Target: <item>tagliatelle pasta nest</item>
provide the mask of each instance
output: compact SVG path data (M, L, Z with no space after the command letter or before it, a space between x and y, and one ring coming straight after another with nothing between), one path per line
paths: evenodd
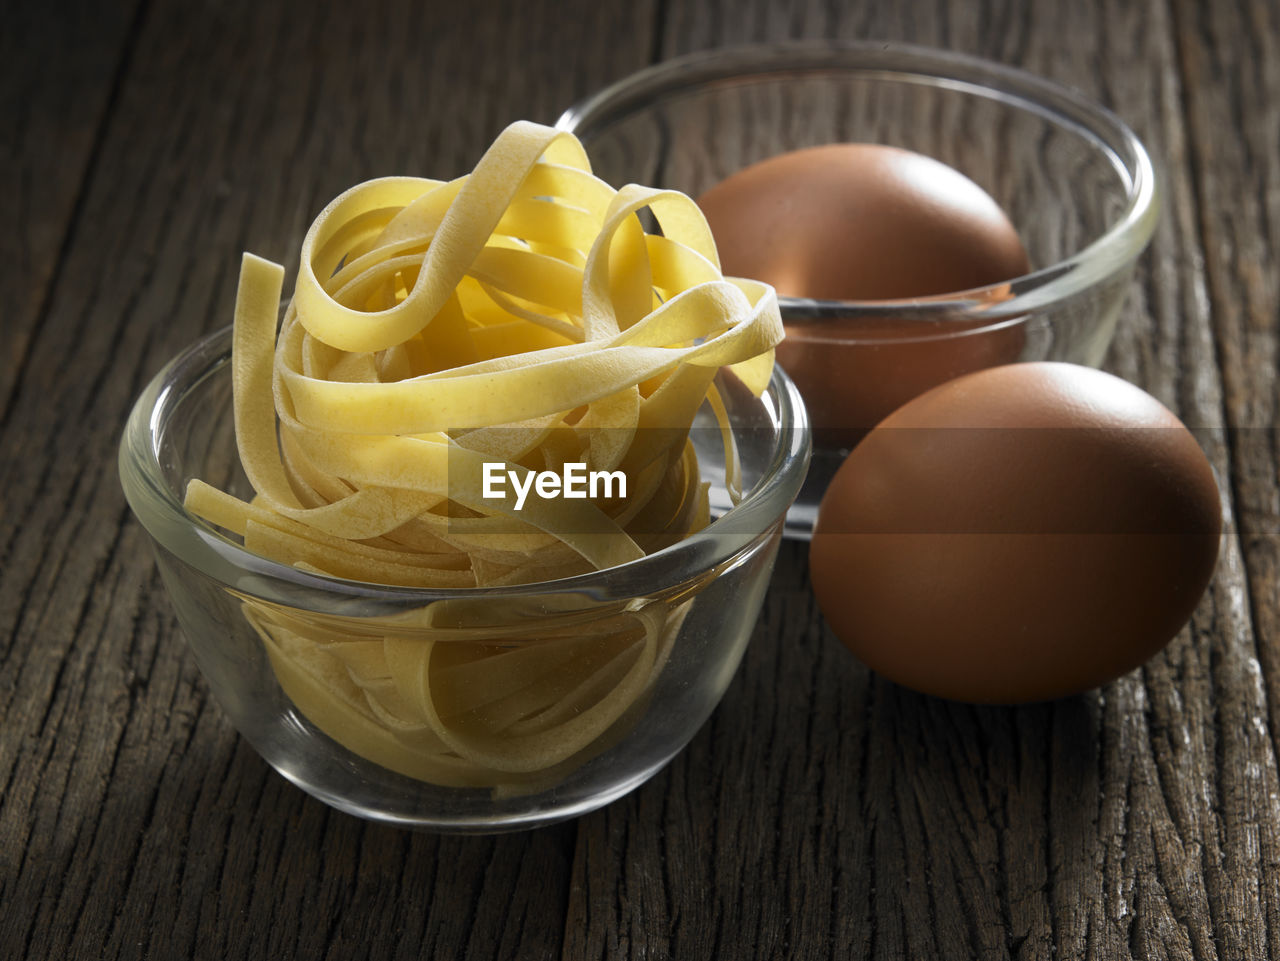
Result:
M303 242L295 291L276 336L284 269L246 254L237 298L232 361L236 436L242 463L256 496L248 503L196 479L187 488L187 509L238 535L250 551L313 573L403 587L450 589L525 584L626 564L681 539L709 523L707 494L688 431L700 406L710 404L725 436L727 483L737 484L732 437L713 378L726 365L756 395L766 387L782 326L771 287L721 275L710 231L695 204L682 194L631 185L616 191L592 175L583 147L571 135L526 122L504 130L470 175L448 182L406 177L371 180L340 195L314 221ZM634 712L665 662L689 602L686 596L603 607L591 617L503 618L501 600L488 596L483 624L454 623L445 600L393 621L303 614L246 598L245 613L263 639L282 687L302 713L339 742L383 766L435 783L512 787L542 782L601 747L622 717ZM627 477L626 497L528 498L484 487L485 464L498 464L515 480L572 463ZM647 234L639 215L647 210L661 231Z

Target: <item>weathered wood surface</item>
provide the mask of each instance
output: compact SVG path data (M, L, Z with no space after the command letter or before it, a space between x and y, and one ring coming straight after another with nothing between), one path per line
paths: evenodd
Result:
M311 5L19 5L2 39L6 239L0 281L0 749L0 957L117 958L1214 958L1280 958L1280 801L1274 732L1280 713L1280 515L1277 366L1280 361L1280 14L1271 1L1042 4L924 0L846 4L673 0L624 5L546 1L462 10L435 4ZM723 704L687 751L647 785L603 811L552 829L490 839L433 837L374 826L324 808L268 769L219 715L178 635L139 528L129 517L115 478L115 447L127 408L147 378L184 343L228 321L239 250L285 259L323 200L355 181L390 171L456 175L511 118L551 120L572 100L653 60L696 48L790 36L871 37L955 47L1026 67L1080 88L1121 112L1164 160L1166 213L1127 308L1108 366L1153 391L1204 433L1231 519L1214 585L1188 628L1148 666L1089 696L1020 709L971 708L915 696L868 674L826 633L808 590L804 549L785 544L753 645Z

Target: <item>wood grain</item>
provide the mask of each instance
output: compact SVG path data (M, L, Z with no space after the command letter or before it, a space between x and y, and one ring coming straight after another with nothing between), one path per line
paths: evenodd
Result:
M55 5L22 5L13 11L0 40L0 57L5 65L5 83L0 89L0 115L7 119L6 149L0 156L0 172L7 186L0 198L0 215L7 227L0 245L0 298L6 307L0 363L0 425L6 420L35 326L47 310L64 251L76 221L85 183L91 177L120 81L128 66L135 4L102 5L87 3L60 8Z
M29 958L736 958L1280 958L1280 791L1274 733L1280 718L1280 442L1277 438L1280 290L1275 267L1280 229L1280 16L1269 0L1049 3L872 0L866 3L664 0L624 5L544 0L466 8L384 1L357 12L337 3L23 6L0 41L7 73L0 108L8 129L5 255L0 266L0 559L0 955ZM1023 66L1080 88L1128 119L1162 162L1165 214L1133 287L1107 366L1155 393L1195 427L1220 478L1229 524L1215 581L1189 626L1150 664L1096 693L1016 710L950 704L911 694L867 672L826 631L809 589L805 547L785 543L752 645L723 703L687 750L653 780L606 809L554 829L492 838L433 837L372 825L330 810L275 775L229 726L182 644L138 525L130 519L114 474L119 429L142 384L182 345L229 320L237 252L246 249L286 262L324 200L359 179L398 171L450 177L467 169L502 125L520 116L550 122L573 100L655 59L691 50L788 36L877 38L950 47Z

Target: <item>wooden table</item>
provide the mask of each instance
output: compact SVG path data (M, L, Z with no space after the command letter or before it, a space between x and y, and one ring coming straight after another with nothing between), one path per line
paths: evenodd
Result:
M181 4L123 0L117 3L11 4L0 44L5 128L0 360L0 956L11 958L1192 958L1280 958L1280 784L1275 733L1280 714L1280 549L1277 366L1280 350L1280 10L1272 0L1034 3L909 0L777 4L762 0L483 3L472 15L453 2ZM148 378L184 344L229 322L239 251L291 251L323 201L356 181L391 172L458 175L510 119L552 120L573 100L650 62L692 49L792 36L871 37L956 48L1011 63L1076 86L1121 113L1160 157L1167 180L1162 223L1133 288L1108 364L1196 424L1227 428L1204 434L1230 518L1215 579L1190 625L1145 667L1088 696L1018 709L975 708L915 696L867 672L826 632L809 591L804 547L785 544L748 656L722 705L687 750L651 782L600 812L547 830L489 838L438 837L373 825L328 809L269 770L218 711L178 633L143 536L118 489L114 455L125 412Z

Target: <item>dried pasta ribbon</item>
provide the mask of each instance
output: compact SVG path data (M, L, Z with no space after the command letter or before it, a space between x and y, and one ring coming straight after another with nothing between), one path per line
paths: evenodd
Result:
M690 604L687 600L675 607L661 602L552 629L532 628L518 644L468 637L466 642L410 632L355 633L344 620L288 612L259 602L245 602L245 615L261 638L283 691L306 716L350 750L398 773L445 786L496 788L504 794L547 786L606 747L621 732L619 722L634 719L664 667Z
M284 270L246 253L237 296L232 355L235 425L242 466L256 496L247 502L196 480L186 491L189 510L242 537L247 549L313 573L405 587L449 590L544 581L627 563L689 535L709 522L707 493L688 434L696 412L707 403L725 438L727 485L738 490L736 450L713 378L726 366L757 396L766 386L782 330L775 293L762 283L722 277L711 233L696 205L683 194L631 185L616 191L592 175L586 155L573 135L522 121L504 131L469 175L449 182L409 177L376 178L334 198L306 232L293 296L277 329ZM392 620L303 615L245 597L244 614L260 635L284 691L307 717L348 748L390 769L434 783L516 790L547 782L599 749L638 708L665 663L690 601L655 600L531 622L520 600L487 598L484 627L443 624L446 599ZM574 462L628 476L627 498L611 500L485 497L480 484L484 464L496 462L517 476ZM640 217L647 211L661 232L646 234Z

